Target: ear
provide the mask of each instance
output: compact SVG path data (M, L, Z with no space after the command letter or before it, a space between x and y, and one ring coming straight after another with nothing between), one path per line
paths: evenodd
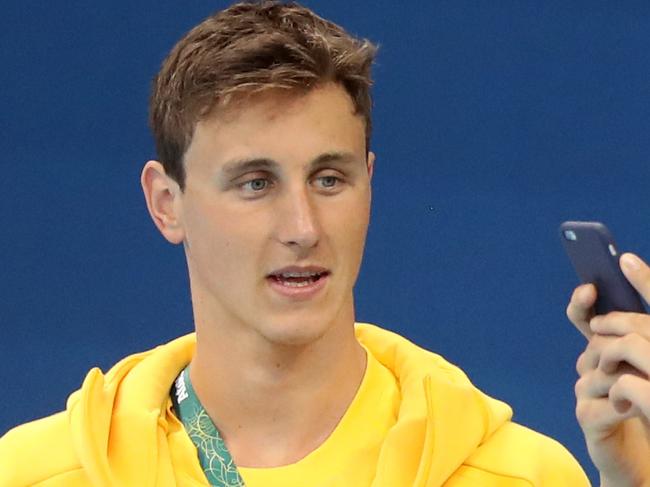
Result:
M141 183L149 213L157 228L168 241L174 244L180 244L185 238L181 217L182 207L182 193L177 182L167 176L163 166L160 162L151 160L146 163L141 174Z
M371 181L373 176L375 159L376 159L375 153L369 151L367 157L367 166L369 178Z

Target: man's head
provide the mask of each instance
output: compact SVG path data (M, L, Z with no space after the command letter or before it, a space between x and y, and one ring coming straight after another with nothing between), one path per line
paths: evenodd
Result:
M368 148L371 129L370 69L376 50L370 42L352 37L338 26L317 16L311 11L294 3L285 4L277 1L264 1L257 3L239 3L204 20L177 43L165 60L155 79L150 104L150 119L159 157L168 175L176 180L183 191L185 182L184 155L191 142L197 122L233 104L244 103L248 97L269 90L304 92L329 82L340 84L352 99L355 110L365 121L366 143Z
M369 70L375 48L367 42L354 40L338 27L297 6L268 2L260 4L239 4L207 20L191 31L173 50L157 78L152 99L152 121L162 161L149 161L143 170L142 183L151 216L162 234L171 242L185 245L197 331L229 329L276 344L308 344L334 329L351 335L354 316L352 291L360 267L369 218L374 155L367 150L370 124Z

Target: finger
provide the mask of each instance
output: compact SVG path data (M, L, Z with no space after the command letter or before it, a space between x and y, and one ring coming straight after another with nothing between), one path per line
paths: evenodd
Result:
M575 394L578 399L607 397L612 386L624 375L634 375L645 379L647 377L641 372L627 363L621 363L615 373L607 373L599 368L593 370L580 377L576 382L575 387Z
M594 398L590 399L577 400L575 414L579 424L586 436L600 438L606 437L624 420L633 416L633 412L630 408L627 412L622 413L618 412L609 398Z
M650 341L650 315L637 313L615 311L607 314L593 317L590 321L590 327L592 332L597 334L623 336L631 333L635 333Z
M644 261L634 254L630 253L624 253L620 258L620 266L625 276L635 289L639 292L646 302L650 302L650 268Z
M624 412L628 417L632 415L641 415L647 419L650 418L650 382L646 379L630 374L625 374L618 379L615 384L611 387L609 395L609 400L614 408L618 411Z
M586 338L591 338L592 333L588 323L593 316L593 306L596 300L597 294L594 284L584 284L576 288L573 293L566 310L567 317Z
M597 369L600 359L600 351L596 350L592 348L587 348L578 358L576 365L576 370L579 376L581 377L594 370Z
M607 345L602 348L599 361L598 368L607 374L613 374L620 368L623 363L628 364L639 371L646 377L650 376L650 342L635 333L631 333L622 337L618 337L611 339Z
M587 351L584 351L578 358L576 364L576 370L579 376L581 377L587 373L590 369L590 367L588 367L588 360Z
M575 388L575 395L578 400L604 398L608 397L609 391L619 378L619 376L610 374L606 374L600 370L596 369L581 377L576 381Z
M617 339L617 337L601 335L592 335L584 352L579 357L576 363L576 370L579 375L582 376L598 367L602 350L611 342Z

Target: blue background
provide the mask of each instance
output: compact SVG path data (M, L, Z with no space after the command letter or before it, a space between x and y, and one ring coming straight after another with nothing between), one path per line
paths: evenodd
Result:
M376 1L362 2L313 0L306 6L381 45L375 72L375 129L372 147L378 156L374 184L374 206L364 265L356 290L358 319L383 324L462 366L478 386L513 405L516 420L561 440L578 458L596 482L574 415L574 363L585 343L563 315L567 300L576 280L558 241L557 227L564 219L598 219L607 223L622 247L650 257L648 205L650 134L650 7L644 2L579 1L567 2ZM0 20L0 229L0 320L3 393L0 434L15 424L58 411L92 365L106 369L120 358L192 330L192 320L183 250L165 243L148 218L138 181L142 163L155 155L146 120L149 83L164 56L181 34L226 2L125 1L109 2L43 2L10 0L2 2Z

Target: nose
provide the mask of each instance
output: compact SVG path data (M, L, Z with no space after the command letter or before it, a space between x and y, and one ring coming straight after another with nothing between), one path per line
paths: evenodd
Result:
M303 251L316 246L320 238L320 228L318 216L313 199L313 195L309 194L309 189L303 186L287 193L283 203L282 208L278 215L278 238L285 245Z

